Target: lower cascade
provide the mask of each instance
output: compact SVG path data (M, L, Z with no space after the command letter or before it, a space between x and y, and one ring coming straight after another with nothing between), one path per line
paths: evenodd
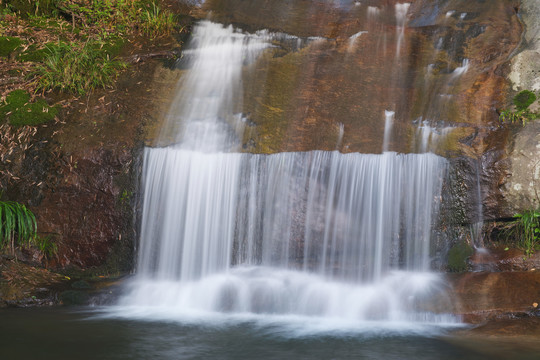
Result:
M431 269L441 249L431 236L436 223L447 166L447 160L433 154L400 154L388 151L381 154L342 153L335 151L286 152L268 155L236 152L242 132L243 117L236 98L242 91L242 69L268 47L273 39L291 37L265 32L249 35L204 20L194 28L185 80L169 113L163 136L173 140L173 145L146 149L144 155L143 183L144 191L141 234L137 272L129 292L121 299L121 305L140 314L179 314L185 316L200 314L276 317L290 316L317 319L367 320L409 322L454 322L453 316L442 314L449 306L443 281Z
M138 274L131 292L123 301L123 305L161 306L189 311L306 315L365 319L412 320L437 321L442 316L430 314L428 300L442 296L445 288L437 275L428 272L435 247L430 241L433 222L436 216L447 161L433 154L345 154L321 151L262 155L231 153L204 153L170 147L146 149L144 174L146 181L141 246L139 250Z

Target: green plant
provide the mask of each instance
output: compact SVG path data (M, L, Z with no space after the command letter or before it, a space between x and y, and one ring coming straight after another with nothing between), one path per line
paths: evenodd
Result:
M36 238L37 225L35 217L31 211L27 209L25 205L11 201L0 201L0 250L7 248L14 254L16 244L21 245L30 245Z
M514 215L514 221L510 224L509 231L509 235L512 235L524 249L527 256L531 256L535 250L539 239L540 227L540 210L526 210Z
M129 203L130 200L132 196L132 192L125 189L122 193L120 197L120 203L124 205L128 203Z
M59 43L54 48L49 48L50 52L42 65L37 66L30 76L36 79L36 91L45 91L54 89L79 95L82 95L97 88L101 88L110 86L118 75L120 71L126 67L126 64L120 61L112 59L101 47L90 41L81 46L75 43Z
M52 237L49 235L43 237L39 236L35 236L35 237L32 242L33 245L37 247L42 254L47 258L49 259L53 257L57 253L58 249L56 244L52 241Z
M529 122L540 118L540 113L534 112L529 111L529 106L536 101L536 95L532 92L527 90L523 90L514 97L513 101L517 111L505 110L500 112L499 118L504 124L509 122L513 124L518 122L524 125Z
M150 6L143 12L141 17L142 21L143 32L147 35L153 37L170 33L174 26L175 21L173 14L167 11L162 11L158 5L153 1Z
M32 15L56 15L58 12L58 5L61 0L4 0L0 2L0 6L4 5L3 6L7 9L13 12L18 13L21 17L26 18Z

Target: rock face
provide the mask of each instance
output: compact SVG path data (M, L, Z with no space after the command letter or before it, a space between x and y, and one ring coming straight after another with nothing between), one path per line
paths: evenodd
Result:
M28 204L36 216L40 236L48 236L58 245L58 254L47 261L48 265L54 268L66 268L85 269L99 267L101 273L114 274L129 272L133 266L136 235L138 231L135 212L138 204L138 177L141 154L146 136L171 101L172 91L178 78L178 72L169 70L158 61L133 66L129 72L124 74L114 90L103 90L81 100L79 104L62 110L56 123L41 127L5 128L0 143L2 165L0 173L0 191L4 190L4 198ZM36 254L26 254L28 260L45 260L35 258Z
M522 0L520 8L520 12L525 26L525 31L523 36L521 50L512 60L512 70L509 77L513 84L513 90L517 91L525 89L533 91L540 91L540 23L537 21L540 14L540 2L532 0Z
M506 215L512 215L518 211L538 208L540 204L540 138L538 134L540 130L540 123L536 121L526 125L522 128L516 128L510 150L508 152L509 172L503 188L506 204ZM512 82L512 86L515 91L527 90L536 91L540 90L540 24L537 20L540 16L540 2L532 0L523 0L520 10L525 27L525 31L519 53L513 57L511 64L512 69L509 78ZM540 103L538 99L530 108L537 111L540 109Z
M537 209L540 205L540 122L533 122L518 131L515 135L512 149L509 155L510 168L509 171L509 176L505 184L505 198L508 203L508 211L509 215L528 209Z
M379 153L385 150L403 152L433 151L450 159L460 167L456 171L456 182L466 190L462 199L465 221L470 222L499 217L503 215L501 185L506 177L506 141L509 131L499 126L497 110L503 107L508 97L509 85L505 77L508 59L519 45L522 27L517 15L518 1L465 2L461 1L411 1L404 5L399 1L356 2L346 1L335 3L312 1L267 1L256 7L243 0L212 0L204 3L200 16L235 25L252 33L262 28L298 37L290 43L281 43L259 59L245 80L244 113L250 125L244 137L244 149L249 152L268 153L285 151L336 150L344 152ZM392 130L385 136L386 114L392 114Z

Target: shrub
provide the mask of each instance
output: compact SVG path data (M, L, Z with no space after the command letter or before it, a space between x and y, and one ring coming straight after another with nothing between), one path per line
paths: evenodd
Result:
M117 77L120 71L126 67L126 64L120 61L112 59L101 47L94 42L87 42L82 46L72 43L60 43L53 47L49 48L50 53L45 59L43 64L38 66L30 75L36 79L36 91L43 91L52 90L54 89L75 94L76 95L82 95L97 88L109 87Z

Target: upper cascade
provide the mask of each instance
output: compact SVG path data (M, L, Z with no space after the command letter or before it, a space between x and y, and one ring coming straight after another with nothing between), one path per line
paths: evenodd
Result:
M208 21L201 21L194 29L191 42L183 53L183 61L189 70L180 82L175 100L169 112L161 132L161 138L174 142L185 149L209 152L238 150L239 140L243 132L243 125L241 113L242 105L242 67L252 62L262 51L270 46L270 36L266 31L255 35L244 34L235 30L232 26L226 26Z

